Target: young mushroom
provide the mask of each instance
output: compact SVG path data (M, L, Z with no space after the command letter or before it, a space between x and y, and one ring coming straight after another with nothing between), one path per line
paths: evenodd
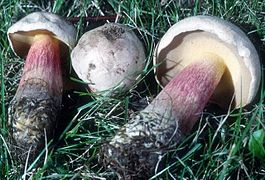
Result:
M63 86L61 68L61 64L66 62L61 62L61 58L67 57L68 50L74 47L76 39L76 30L72 25L60 17L54 14L46 12L34 12L21 19L10 27L7 33L10 44L14 52L19 56L26 59L21 79L15 95L9 108L9 124L12 130L11 135L11 146L12 152L20 163L25 163L28 156L30 163L35 158L39 151L45 144L45 137L49 139L52 133L58 112L60 110Z
M210 100L224 108L234 101L234 107L241 107L251 102L255 96L259 87L261 73L261 69L258 55L253 45L247 37L238 27L226 21L216 17L206 16L195 16L180 21L171 27L162 38L156 48L154 55L154 64L157 66L155 71L158 81L164 88L154 100L143 110L138 114L133 116L128 123L123 126L109 143L104 145L101 151L101 157L104 164L117 172L120 178L129 179L139 179L148 177L155 173L159 168L162 157L180 141L182 136L188 133L196 122L208 101Z
M125 91L131 88L143 70L144 66L145 56L144 48L141 42L132 30L124 25L113 23L109 23L84 33L80 39L77 45L71 53L72 65L79 78L88 84L90 90L96 93L104 95L114 95L118 92Z

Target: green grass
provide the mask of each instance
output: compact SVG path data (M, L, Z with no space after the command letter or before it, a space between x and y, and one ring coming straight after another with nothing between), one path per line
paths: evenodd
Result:
M254 43L262 59L265 57L265 2L261 0L246 1L242 0L228 0L221 1L215 0L195 1L195 5L180 7L177 1L168 0L168 4L162 6L157 0L144 1L140 0L125 1L113 0L106 2L100 0L96 1L64 1L60 0L48 1L33 0L29 1L3 0L0 3L0 30L1 34L0 41L0 84L1 88L0 113L0 178L5 179L18 179L23 177L16 175L15 161L8 154L8 148L5 143L8 135L7 120L8 113L7 109L11 100L15 93L22 72L23 60L14 55L7 41L6 33L9 26L30 12L43 10L57 13L65 18L95 16L102 15L108 16L116 14L120 15L117 22L122 23L134 28L145 44L147 57L146 64L142 79L137 86L126 94L116 98L102 98L94 99L94 95L82 90L65 92L61 124L56 139L47 145L48 151L43 151L33 164L29 165L26 177L34 179L111 179L117 177L111 171L102 167L98 162L98 153L101 143L108 140L113 136L120 126L127 122L130 113L134 110L139 110L159 92L159 88L155 83L152 70L152 53L156 44L169 27L178 21L186 17L201 14L214 15L230 21L241 27ZM249 107L243 109L225 112L216 111L216 107L209 106L189 136L185 137L177 147L168 156L165 168L151 178L174 179L245 179L260 179L265 177L265 161L253 157L248 149L248 141L252 133L261 128L265 129L264 110L264 91L262 82L262 89L257 102ZM107 21L93 22L86 22L82 19L74 24L78 30L78 37L88 30ZM141 99L142 105L135 106ZM72 79L76 78L70 69Z

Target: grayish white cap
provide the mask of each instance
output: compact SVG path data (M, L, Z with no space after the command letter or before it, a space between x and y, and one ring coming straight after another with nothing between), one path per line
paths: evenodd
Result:
M94 92L99 92L105 95L114 95L114 90L122 90L122 91L130 89L142 72L145 64L145 55L144 48L141 41L139 39L135 34L132 29L128 28L127 26L115 23L109 23L89 31L82 35L77 45L73 50L71 54L72 65L79 78L88 84L89 88Z
M222 107L229 105L233 97L234 99L234 106L237 107L245 106L253 100L259 88L261 77L261 70L259 57L254 46L243 31L233 24L217 17L209 16L195 16L193 17L186 18L178 22L169 29L159 42L154 53L154 64L158 66L155 70L156 78L159 84L163 87L169 82L171 78L177 74L182 69L193 61L200 60L205 53L209 53L214 54L223 59L227 67L227 69L211 100Z
M61 17L55 14L47 12L33 12L18 21L9 28L7 33L9 41L13 50L17 55L24 58L27 54L31 44L34 36L41 33L46 34L51 34L55 38L59 40L65 45L71 49L75 46L76 40L76 30L74 26L65 20Z

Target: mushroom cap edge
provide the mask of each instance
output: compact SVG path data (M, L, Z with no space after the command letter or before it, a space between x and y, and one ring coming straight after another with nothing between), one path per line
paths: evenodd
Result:
M44 12L40 11L42 12L34 12L24 17L15 23L10 27L9 28L7 32L7 36L12 49L17 56L23 57L26 55L29 49L29 45L25 42L20 41L16 41L14 37L12 37L12 35L21 33L24 35L22 36L27 36L27 33L32 32L32 34L37 34L39 30L40 31L47 33L52 35L59 40L65 45L63 46L67 46L71 49L75 47L76 41L76 30L74 26L65 20L61 17L53 13L48 12Z

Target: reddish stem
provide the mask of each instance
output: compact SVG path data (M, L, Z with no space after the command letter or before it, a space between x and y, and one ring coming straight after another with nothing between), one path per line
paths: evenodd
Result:
M138 114L132 117L129 122L122 127L111 141L109 144L103 144L101 152L101 159L105 166L116 171L121 178L126 179L145 179L154 173L159 166L161 161L161 157L169 150L176 147L176 145L181 139L182 135L188 132L193 126L204 107L213 93L222 76L225 69L223 62L216 57L212 56L207 56L206 60L201 60L189 65L173 78L169 83L152 102L150 105Z
M13 131L12 134L11 148L11 152L22 165L26 162L27 156L29 153L29 163L31 163L39 152L43 147L45 143L45 136L49 140L52 135L58 112L60 111L62 90L62 83L60 55L60 51L59 42L55 39L47 35L37 35L34 39L31 47L28 53L25 64L22 77L17 91L14 100L13 100L9 110L10 114L9 121Z
M34 79L42 81L47 84L48 91L53 95L59 95L62 90L62 77L60 57L60 51L59 42L50 36L45 35L43 36L36 37L28 53L25 64L22 77L19 85L18 92L26 82Z
M190 65L185 68L171 80L150 105L146 109L146 110L155 112L165 116L175 117L179 122L180 129L183 133L187 133L193 126L209 100L211 96L215 90L224 72L225 67L222 61L214 59L209 59L196 62Z

